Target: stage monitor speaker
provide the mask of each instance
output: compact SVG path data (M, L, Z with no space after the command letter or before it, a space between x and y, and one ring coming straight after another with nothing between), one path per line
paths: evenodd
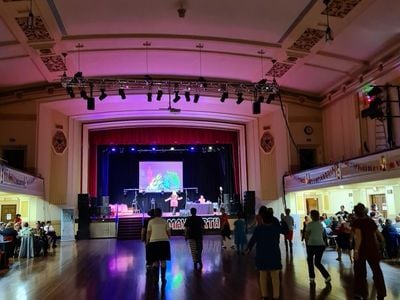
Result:
M245 191L244 196L244 210L246 217L251 217L255 215L255 191Z

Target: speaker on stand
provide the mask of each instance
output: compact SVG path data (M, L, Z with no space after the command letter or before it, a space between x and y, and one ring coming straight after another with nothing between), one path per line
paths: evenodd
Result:
M90 210L89 205L91 201L90 195L88 194L78 194L78 224L77 239L89 239L90 237L89 227L90 219Z
M244 211L246 219L250 219L254 217L255 215L255 191L245 191L243 201L244 199Z

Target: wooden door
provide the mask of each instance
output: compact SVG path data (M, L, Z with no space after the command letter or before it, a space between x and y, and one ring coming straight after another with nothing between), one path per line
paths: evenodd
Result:
M310 213L310 211L314 210L318 210L318 198L306 198L306 201L307 215L311 214Z
M377 206L378 211L382 214L384 218L387 218L387 209L386 198L385 194L375 194L370 196L370 204L376 204Z
M17 207L16 205L1 205L1 221L6 223L14 220L16 215Z

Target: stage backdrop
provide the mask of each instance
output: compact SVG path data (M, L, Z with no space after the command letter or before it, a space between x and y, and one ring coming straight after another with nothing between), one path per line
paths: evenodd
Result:
M168 127L158 128L152 127L150 128L131 128L95 131L89 131L89 143L90 151L88 185L90 194L95 196L110 195L110 203L115 202L122 194L124 188L138 188L138 182L135 178L138 174L138 168L137 164L139 160L184 160L184 187L193 186L199 186L199 193L204 193L206 197L212 200L216 200L219 194L219 186L223 186L224 192L233 195L239 193L238 150L238 136L236 131ZM145 151L140 159L134 156L130 158L105 155L107 147L114 145L118 148L124 146L129 147L133 146L138 148L151 145L157 147L170 145L176 148L195 146L197 151L190 153L195 155L186 155L182 153L157 155L161 152L156 152L145 158ZM126 159L131 160L131 165L125 176L119 167L114 174L113 162L103 163L108 160L115 160L115 162L122 159L124 166L128 164ZM206 145L220 146L221 151L203 153L197 150ZM109 175L109 186L104 186L104 178ZM118 187L114 187L114 180L118 181ZM125 153L119 153L122 157Z

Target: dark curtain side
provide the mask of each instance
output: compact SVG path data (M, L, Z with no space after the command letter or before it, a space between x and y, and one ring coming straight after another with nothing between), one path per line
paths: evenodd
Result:
M108 145L199 145L203 144L214 145L231 145L233 182L232 193L239 193L239 177L238 154L238 134L236 131L190 128L166 127L159 128L157 127L144 127L139 128L127 128L107 130L89 131L89 158L88 191L90 195L97 196L98 189L97 186L99 173L98 172L98 161L100 158L97 150L99 146ZM225 189L230 187L224 187Z

